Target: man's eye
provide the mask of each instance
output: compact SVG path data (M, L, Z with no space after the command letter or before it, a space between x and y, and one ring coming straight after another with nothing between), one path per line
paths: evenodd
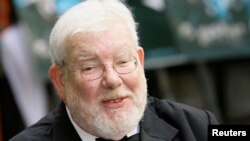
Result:
M129 65L130 61L131 60L124 60L120 61L116 64L122 67L124 67L128 65Z
M90 73L95 71L96 69L96 67L92 66L90 67L83 67L80 69L81 73Z

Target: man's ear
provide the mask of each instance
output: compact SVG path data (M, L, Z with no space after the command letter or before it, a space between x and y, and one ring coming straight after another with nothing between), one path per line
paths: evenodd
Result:
M50 66L49 70L48 74L49 72L49 77L55 89L57 94L61 100L65 102L65 87L63 78L63 74L62 70L63 71L58 65L54 64Z
M144 68L144 51L142 47L137 47L137 51L140 61L141 66Z

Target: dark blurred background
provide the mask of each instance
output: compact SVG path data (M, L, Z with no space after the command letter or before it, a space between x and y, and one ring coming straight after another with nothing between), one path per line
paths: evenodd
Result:
M188 104L202 109L211 111L221 123L250 124L250 0L124 0L130 7L135 16L135 19L138 24L138 34L140 38L140 45L145 49L145 64L146 76L148 80L148 89L150 95L164 99L168 99ZM48 48L48 39L50 31L58 16L62 14L69 8L84 0L0 0L0 7L0 84L1 88L0 101L0 141L7 140L25 128L38 120L48 112L55 108L59 101L51 84L48 78L47 72L50 62Z

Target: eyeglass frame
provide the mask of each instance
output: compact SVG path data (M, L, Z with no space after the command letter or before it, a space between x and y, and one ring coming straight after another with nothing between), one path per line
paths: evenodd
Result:
M68 67L68 66L65 61L64 59L60 65L60 67L65 67L69 69L74 71L75 72L79 72L80 75L82 79L88 80L89 81L93 81L101 78L102 77L103 77L104 72L104 68L105 68L103 64L101 68L101 72L102 71L98 77L93 79L87 79L83 78L82 72L81 74L82 69L81 67L78 69ZM115 66L116 65L114 60L112 66L116 73L121 75L128 74L134 71L134 69L135 71L138 65L138 59L134 56L132 56L132 59L134 59L130 62L134 62L135 65L133 69L127 72L123 73L118 72Z

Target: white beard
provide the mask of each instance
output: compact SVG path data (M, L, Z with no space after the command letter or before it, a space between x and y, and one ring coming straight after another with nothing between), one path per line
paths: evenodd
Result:
M143 116L146 105L147 99L147 91L146 78L138 91L140 93L134 94L130 94L130 99L134 103L134 107L129 111L123 111L123 108L109 111L110 116L112 112L112 118L106 114L101 114L103 113L100 108L97 104L90 103L82 98L78 97L77 94L73 94L72 88L66 86L66 96L67 106L70 112L73 119L77 124L77 125L85 131L95 136L100 137L107 139L118 140L125 136L137 126Z

